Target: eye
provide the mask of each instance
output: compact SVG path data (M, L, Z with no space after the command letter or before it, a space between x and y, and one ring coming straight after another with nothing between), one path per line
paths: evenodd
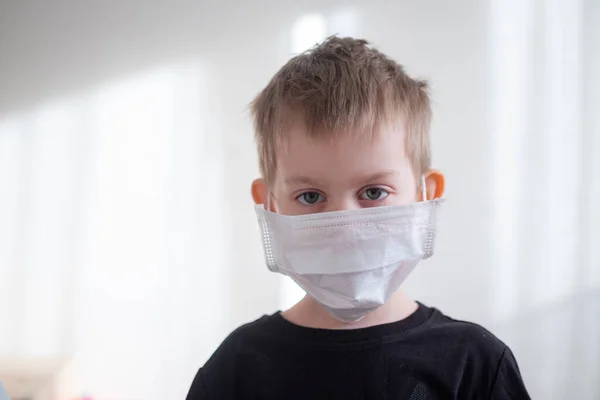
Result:
M301 204L306 205L313 205L321 202L324 200L324 196L317 192L305 192L301 194L296 198Z
M371 187L373 188L368 188L361 193L359 197L359 198L363 200L376 201L381 200L385 198L389 195L389 192L381 188L375 187Z

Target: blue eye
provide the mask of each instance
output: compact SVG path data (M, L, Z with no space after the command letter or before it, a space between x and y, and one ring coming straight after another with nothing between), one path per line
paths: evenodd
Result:
M381 200L385 198L389 195L389 192L381 188L375 187L371 187L373 188L368 188L361 193L359 197L363 200L376 201Z
M313 205L321 202L324 200L324 196L317 192L304 192L297 197L297 199L301 204L306 205Z

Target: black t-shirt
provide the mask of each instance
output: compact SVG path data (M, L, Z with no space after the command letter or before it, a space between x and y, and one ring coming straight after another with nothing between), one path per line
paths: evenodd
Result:
M515 359L509 348L481 326L451 319L435 309L419 304L418 310L402 321L354 330L330 330L301 327L287 321L278 313L263 317L236 330L225 340L209 360L198 372L186 400L213 399L406 399L413 400L456 399L529 399Z

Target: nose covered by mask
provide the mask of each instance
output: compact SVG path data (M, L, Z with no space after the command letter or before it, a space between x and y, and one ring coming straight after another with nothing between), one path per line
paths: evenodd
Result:
M323 306L334 318L346 322L355 322L385 303L396 291L420 261L430 257L433 253L439 209L444 199L437 199L403 205L379 207L291 216L268 212L262 204L255 207L260 227L267 267L272 271L287 275Z

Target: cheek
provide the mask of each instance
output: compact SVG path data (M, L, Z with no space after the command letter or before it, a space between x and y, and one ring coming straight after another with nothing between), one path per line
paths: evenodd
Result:
M422 197L421 190L419 190L418 185L415 179L408 174L402 180L401 184L397 186L397 191L393 197L392 204L396 205L400 205L407 204L415 202L419 202L423 200Z
M284 201L282 202L277 202L276 206L274 211L280 214L285 215L303 215L307 213L307 211L305 207L295 202Z
M272 211L285 215L293 215L302 214L298 210L300 205L287 193L281 188L276 185L272 190L272 195L271 199L272 203Z
M407 191L394 194L388 197L384 203L384 205L403 205L412 203L420 200L416 198L414 191L407 192Z

